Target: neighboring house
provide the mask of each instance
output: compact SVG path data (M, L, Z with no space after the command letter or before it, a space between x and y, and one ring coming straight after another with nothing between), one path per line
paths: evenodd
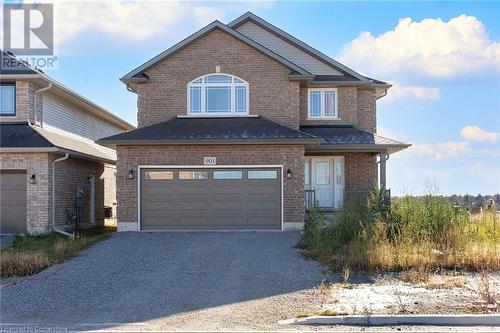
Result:
M9 61L11 66L0 69L1 94L0 125L0 234L49 232L54 224L57 230L65 231L74 228L77 219L82 227L102 225L105 217L105 206L113 207L115 203L116 154L114 150L94 143L99 138L124 132L136 128L44 74L15 59L11 54L0 53L2 61ZM111 217L108 208L106 217ZM75 199L81 193L81 199Z
M282 230L303 227L306 208L314 201L327 210L339 209L346 202L365 196L376 185L380 164L381 184L385 185L385 164L388 155L403 149L410 145L376 135L376 100L384 96L390 87L387 83L362 76L251 13L247 13L227 25L214 22L127 74L121 79L138 97L138 129L97 141L117 149L118 230Z

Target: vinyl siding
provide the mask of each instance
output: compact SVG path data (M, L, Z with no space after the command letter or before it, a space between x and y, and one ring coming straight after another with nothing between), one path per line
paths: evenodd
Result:
M105 137L123 132L123 130L79 109L79 108L51 94L46 94L43 98L43 122L48 125L85 137L95 140Z
M342 75L342 73L295 47L282 39L251 22L247 22L236 29L239 32L257 42L295 64L316 75Z

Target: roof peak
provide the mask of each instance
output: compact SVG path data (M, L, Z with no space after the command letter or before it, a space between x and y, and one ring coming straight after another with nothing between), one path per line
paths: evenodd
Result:
M344 73L349 74L361 81L370 82L367 78L330 57L293 36L253 13L248 11L226 25L235 30L240 26L250 21L287 42L288 43L306 53L312 56L329 66Z

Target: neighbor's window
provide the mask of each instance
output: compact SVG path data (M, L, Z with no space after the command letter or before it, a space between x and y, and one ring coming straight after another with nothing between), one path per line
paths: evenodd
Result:
M179 171L179 179L184 180L203 180L208 179L208 173L205 171Z
M248 113L248 98L249 94L248 83L234 76L223 74L214 74L201 77L193 81L188 84L188 114L193 115L236 115Z
M15 107L15 83L10 83L8 84L0 84L0 116L14 116L16 112Z
M338 118L337 107L337 89L333 88L328 88L326 89L308 89L308 118L330 119L334 118Z

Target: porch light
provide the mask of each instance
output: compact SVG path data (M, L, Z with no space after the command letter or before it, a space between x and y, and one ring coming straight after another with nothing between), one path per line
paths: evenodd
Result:
M128 173L128 174L127 178L131 180L134 179L134 170L132 169L130 169Z
M292 176L292 173L290 168L288 168L286 173L286 177L289 178L293 177Z
M36 177L34 173L30 178L30 184L36 184Z

